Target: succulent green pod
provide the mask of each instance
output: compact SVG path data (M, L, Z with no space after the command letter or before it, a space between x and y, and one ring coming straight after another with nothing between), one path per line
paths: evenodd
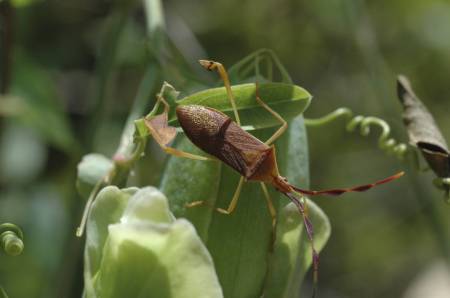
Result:
M164 195L154 187L119 189L114 186L107 186L99 193L92 207L87 226L85 258L85 297L99 297L103 298L126 297L153 297L157 298L182 297L193 297L206 298L223 297L222 291L218 282L211 257L200 239L191 223L184 219L175 219L169 210L167 201Z

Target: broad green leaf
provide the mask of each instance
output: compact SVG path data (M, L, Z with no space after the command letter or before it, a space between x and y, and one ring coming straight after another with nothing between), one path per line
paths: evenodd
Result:
M172 157L169 161L162 180L161 188L168 197L171 205L171 209L177 217L184 217L193 222L213 257L216 268L225 297L258 297L262 295L271 281L267 279L270 273L273 256L271 252L272 240L272 233L271 220L259 183L248 183L244 185L237 208L232 215L224 215L213 211L211 207L227 207L232 197L238 182L239 175L219 162L204 162ZM308 182L308 166L306 137L302 117L294 120L286 134L276 142L279 166L281 173L293 174L291 182L298 185L305 186ZM287 200L271 188L270 192L275 206L278 210L287 204ZM176 148L192 152L197 152L194 147L187 139L182 138ZM207 206L186 209L185 204L196 200L207 200ZM263 140L268 138L275 129L255 130L255 135ZM278 276L275 278L288 279L293 272L286 272L289 276ZM272 290L281 293L287 289L276 289ZM297 264L289 264L291 268L296 268ZM297 229L303 228L299 221ZM299 249L296 254L305 254ZM278 260L280 264L286 260Z
M303 113L310 103L311 95L304 89L296 85L281 83L266 83L258 85L258 91L261 99L288 121ZM232 89L243 125L248 129L252 129L265 128L281 124L273 117L261 106L256 101L256 84L242 84L232 86ZM205 90L191 95L177 101L177 105L188 105L193 104L202 105L214 108L223 112L234 119L232 108L224 87ZM169 121L172 125L176 125L176 116L173 108L170 114Z
M199 200L205 200L214 206L221 182L222 165L218 162L209 161L201 162L179 158L170 158L162 178L161 189L168 197L170 204L170 208L176 217L183 217L187 218L193 223L202 239L206 241L208 234L209 226L211 221L212 213L210 209L206 208L185 208L184 205L190 201ZM193 146L188 139L183 137L177 148L198 154L201 154L202 151Z
M269 277L266 282L265 297L282 298L298 297L300 285L301 285L306 272L311 267L311 247L310 242L305 233L302 218L295 206L290 203L282 208L279 213L279 221L277 227L277 237L271 262ZM285 165L285 169L284 174L292 184L308 188L309 184L309 162L306 131L304 125L303 119L298 119L290 124L288 143L281 146L287 146L286 158L280 160L288 161ZM331 228L327 217L319 207L309 200L307 200L308 212L314 227L314 238L316 249L319 253L327 241Z
M302 219L299 215L297 207L292 203L290 203L282 209L279 215L279 220L277 228L277 238L274 249L274 254L272 258L272 265L269 279L266 285L265 298L287 298L298 297L300 286L312 262L312 258L311 243L308 238L305 231ZM308 213L314 227L314 243L317 251L320 251L326 243L330 235L331 227L328 219L321 209L317 205L311 201L307 199Z
M169 210L167 200L163 194L155 188L147 187L140 189L134 188L121 190L111 185L100 192L92 208L87 227L87 239L85 259L85 273L86 297L116 298L123 297L144 297L167 298L190 297L219 298L223 297L211 257L198 236L192 224L183 219L176 220Z

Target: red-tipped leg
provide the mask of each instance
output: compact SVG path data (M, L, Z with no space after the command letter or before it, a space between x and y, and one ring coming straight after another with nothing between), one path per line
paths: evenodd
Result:
M332 195L337 196L347 192L361 192L366 191L372 188L373 187L386 183L399 178L404 175L404 172L400 172L396 174L371 184L362 185L350 188L333 189L321 190L310 190L298 188L294 186L290 186L296 191L303 194L308 195L319 195L323 194L328 195Z
M306 212L306 205L302 201L297 198L291 193L284 193L297 207L302 216L304 224L308 239L310 240L312 252L313 279L313 290L312 297L315 298L317 291L318 279L319 259L319 255L315 249L314 242L314 235L313 226Z

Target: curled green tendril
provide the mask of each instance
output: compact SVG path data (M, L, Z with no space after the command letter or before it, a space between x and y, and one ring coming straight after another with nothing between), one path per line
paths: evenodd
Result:
M305 119L305 125L314 127L315 126L321 126L342 117L346 117L347 121L346 131L352 132L359 127L361 135L368 137L372 124L381 128L381 133L378 139L378 144L380 148L389 154L393 154L400 159L403 159L408 149L407 144L399 143L394 139L389 137L391 130L386 121L376 117L366 117L360 115L353 117L353 112L347 108L340 108L320 118L312 119Z
M1 246L5 252L9 255L14 256L20 255L24 249L23 238L23 234L20 228L13 224L9 223L4 223L0 225L0 240Z

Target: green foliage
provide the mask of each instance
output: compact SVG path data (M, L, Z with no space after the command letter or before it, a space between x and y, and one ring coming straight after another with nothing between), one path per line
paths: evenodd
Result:
M195 60L211 57L228 66L256 48L272 47L280 57L265 49L246 57L228 69L231 83L238 88L249 85L244 100L252 101L244 120L247 130L266 138L277 124L268 114L255 108L253 84L277 81L287 84L287 102L273 95L284 107L276 110L294 119L307 101L295 86L304 86L316 96L305 117L321 116L340 106L348 106L359 113L384 118L392 127L392 138L403 142L408 138L401 134L401 106L395 98L394 83L397 71L407 74L446 138L450 125L447 101L450 53L448 49L448 5L442 1L399 1L386 3L381 1L266 1L208 1L197 3L182 1L166 3L159 0L69 1L3 0L0 5L10 7L10 11L0 11L0 79L2 87L9 85L10 94L0 94L0 189L0 218L20 224L26 233L26 249L21 257L0 256L0 283L12 297L79 297L83 286L77 273L82 241L73 237L73 227L79 223L82 201L75 190L75 168L83 153L98 152L105 156L90 164L83 159L77 184L84 197L97 184L99 189L109 182L121 188L127 185L158 185L160 174L167 186L164 170L174 171L172 158L164 169L165 155L155 146L142 146L150 139L145 129L133 140L134 122L150 110L158 88L165 79L182 92L181 98L195 97L200 92L215 94L229 115L229 102L220 86L222 82L206 83L217 76L202 70ZM363 194L351 194L339 200L316 199L333 221L333 237L321 259L319 292L351 297L403 296L412 279L434 259L449 258L448 208L438 199L442 194L431 187L430 177L411 167L403 179ZM226 207L239 177L216 162L191 162L178 169L179 179L173 179L170 201L174 213L187 213L203 238L216 237L211 246L219 265L219 279L241 291L255 286L262 275L236 266L240 261L220 250L220 245L249 247L252 239L263 241L255 252L270 254L270 220L259 186L247 184L235 215L227 217L213 212L206 206L186 210L182 203L174 205L172 198L188 192L184 200L216 199L218 207ZM294 177L305 171L310 160L313 188L339 187L367 182L406 168L409 163L387 158L368 145L378 141L372 133L366 140L344 133L344 120L340 118L331 124L317 128L308 127L309 153L298 146L281 172L294 184L307 182ZM273 297L289 297L295 294L310 256L298 213L273 191L272 196L278 204L278 234L270 260L263 260L268 271L261 292ZM327 233L320 231L327 221L314 219L316 211L312 203L308 203L316 232L316 246L320 246ZM180 133L176 145L199 154ZM299 142L307 142L303 129L291 129L289 138L302 137ZM240 275L236 282L227 270L227 261ZM96 184L106 172L117 179ZM285 144L277 144L278 157L286 156ZM101 217L115 216L114 209L107 207ZM448 177L435 181L448 190ZM373 130L386 132L381 122L374 123ZM229 184L223 196L208 190L225 188ZM145 258L132 247L130 255ZM209 236L210 231L223 231L223 235ZM188 176L197 172L210 174L205 176ZM267 102L273 97L266 94L261 98ZM278 68L278 75L272 75L272 68ZM251 217L243 219L247 209ZM177 125L172 113L171 124ZM110 237L106 229L102 237ZM215 104L209 100L200 104ZM300 165L293 161L304 159Z
M277 239L275 243L273 262L271 270L271 278L267 281L265 297L277 297L284 298L297 297L299 289L306 274L312 263L311 254L311 244L303 228L303 223L296 207L293 203L289 203L279 211L279 220L277 228ZM314 236L315 245L319 251L324 247L330 235L331 227L327 217L319 207L313 202L307 199L307 204L309 211L309 215L314 225Z
M292 84L278 83L265 83L258 86L259 95L262 100L288 121L301 114L308 106L311 100L311 95L304 89L298 86ZM257 129L279 125L279 122L273 117L267 117L267 111L256 102L256 84L250 84L236 85L232 87L232 91L236 99L236 103L239 114L242 119L242 125L247 126L251 129ZM228 116L233 117L233 112L224 87L219 88L214 88L205 90L186 97L177 101L178 105L198 104L214 108L226 113ZM169 122L175 121L175 115L171 115Z
M303 234L303 222L299 220L288 228L281 224L277 238L271 225L271 219L267 211L259 185L255 183L244 187L239 208L231 217L214 212L209 208L186 209L185 204L196 199L207 199L209 206L225 207L233 193L238 177L232 170L217 162L202 162L176 158L172 158L163 174L161 189L170 199L172 212L178 217L183 217L193 223L203 241L212 255L218 279L226 297L238 297L259 295L266 292L274 297L298 290L305 273L311 262L311 251ZM231 88L236 98L238 109L246 129L257 129L254 135L263 140L269 137L279 123L255 101L256 93L270 106L288 120L296 118L289 129L277 143L280 170L296 181L302 181L305 186L309 180L308 165L307 139L301 114L309 104L311 97L309 93L301 87L288 83L264 83L257 86L253 84L236 85ZM105 239L111 236L111 231L97 231L95 239L100 239L100 243L92 243L90 233L101 225L88 223L87 229L88 233L86 250L89 256L87 265L93 286L88 291L106 291L106 286L95 286L104 280L111 285L116 278L115 273L110 276L94 272L110 272L117 272L109 267L112 259L108 257L102 262L99 250L112 249ZM197 104L211 107L232 115L225 88L208 89L178 100L178 93L169 83L164 83L160 93L172 107L169 118L169 124L177 125L173 106ZM118 190L108 187L99 193L92 207L90 218L104 221L103 226L112 226L117 220L118 211L133 193L117 195ZM86 189L96 192L96 187L102 180L107 183L111 174L115 171L108 159L97 155L85 156L79 167L79 189L83 181ZM322 240L318 248L323 246L329 234L329 227L327 218L316 206L311 209L313 221L321 227L316 234ZM138 149L147 142L149 134L142 119L135 121L136 131L134 140ZM106 189L110 190L114 207L98 207ZM186 151L200 152L186 138L182 138L177 148ZM275 206L281 209L286 203L279 193L271 190ZM114 247L118 246L123 239L123 233L131 231L118 229L116 238L110 238ZM116 160L115 164L131 168L134 158L129 160ZM157 104L146 118L158 114L159 108ZM135 249L127 247L124 251L130 253ZM279 284L279 278L285 279L286 283ZM154 255L155 261L159 262L161 257ZM93 210L107 210L102 217L101 212ZM124 293L121 288L112 292ZM275 239L279 239L279 243L274 244ZM293 232L294 236L285 236ZM151 245L144 241L142 245ZM280 270L281 266L288 270ZM140 271L139 276L146 273ZM166 282L171 283L170 277ZM289 251L286 255L286 247Z
M218 283L211 257L190 223L183 219L175 219L169 210L167 201L163 194L154 188L148 187L140 189L132 188L121 190L113 186L103 188L92 207L88 223L86 246L86 262L85 273L86 297L100 297L104 298L125 297L153 297L157 298L182 297L203 297L207 298L222 297L222 292Z
M273 238L271 220L259 183L249 183L244 186L237 208L232 215L228 216L215 212L211 207L227 207L236 188L239 176L229 168L218 162L203 162L171 157L162 178L161 189L169 198L171 209L177 217L185 217L193 223L209 250L214 260L219 279L226 297L255 297L267 291L271 297L281 297L285 293L297 290L310 263L310 250L304 247L309 243L302 234L303 224L300 219L287 228L283 218L287 211L280 211L279 216L280 224L277 236L280 242L275 244L275 252L272 254ZM298 181L305 187L309 181L307 141L302 118L298 117L291 124L287 132L277 143L277 153L280 171L293 181ZM328 219L318 207L312 207L311 212L314 224L320 227L316 233L322 248L329 234ZM274 205L279 211L287 203L277 191L270 190ZM191 152L200 153L184 136L178 143L177 148ZM206 207L186 208L185 204L195 200L206 200ZM254 131L257 137L263 140L267 138L273 133L273 129ZM297 218L302 219L297 210ZM289 268L281 271L280 267ZM283 279L287 283L279 283ZM286 253L286 247L291 251Z
M287 121L293 120L296 116L301 115L308 106L313 97L304 89L296 85L281 83L266 83L258 85L258 92L263 101L278 113ZM176 106L181 105L204 105L218 110L226 114L230 117L234 117L232 109L224 87L207 89L177 100L179 93L169 83L164 83L159 94L164 97L169 104L171 108L169 112L169 125L178 126L175 111ZM237 109L241 118L244 129L249 130L260 129L279 125L279 121L273 117L267 117L268 113L256 100L256 84L243 84L232 86L232 91L235 97ZM144 137L148 135L148 132L142 118L135 121L136 126L137 136ZM158 113L158 106L153 107L155 108L145 117L152 117Z

